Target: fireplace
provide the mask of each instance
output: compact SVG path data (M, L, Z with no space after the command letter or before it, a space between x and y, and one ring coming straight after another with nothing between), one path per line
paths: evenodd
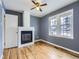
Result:
M32 42L32 31L21 31L21 44L23 44L27 43Z
M19 47L21 47L29 45L34 43L34 28L33 27L29 28L25 28L21 27L19 29Z

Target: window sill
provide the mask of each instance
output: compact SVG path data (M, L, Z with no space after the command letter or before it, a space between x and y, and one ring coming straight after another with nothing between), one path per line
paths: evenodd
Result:
M50 35L48 36L55 37L66 39L70 39L73 40L74 38L75 37L71 37L59 35L48 34Z

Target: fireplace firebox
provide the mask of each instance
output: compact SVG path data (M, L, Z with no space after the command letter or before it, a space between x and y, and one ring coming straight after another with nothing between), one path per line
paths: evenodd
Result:
M23 44L27 43L32 42L32 31L21 31L21 44Z

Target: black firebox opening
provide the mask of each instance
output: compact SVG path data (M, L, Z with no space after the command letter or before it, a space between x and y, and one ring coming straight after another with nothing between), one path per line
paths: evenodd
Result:
M32 42L32 31L21 31L21 44L23 44L27 43Z

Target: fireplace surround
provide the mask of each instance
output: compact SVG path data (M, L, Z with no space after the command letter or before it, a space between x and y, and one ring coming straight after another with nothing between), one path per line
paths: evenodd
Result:
M18 33L19 39L18 44L19 42L18 47L22 47L32 44L34 44L34 28L32 27L27 28L21 27L19 27L19 32Z

